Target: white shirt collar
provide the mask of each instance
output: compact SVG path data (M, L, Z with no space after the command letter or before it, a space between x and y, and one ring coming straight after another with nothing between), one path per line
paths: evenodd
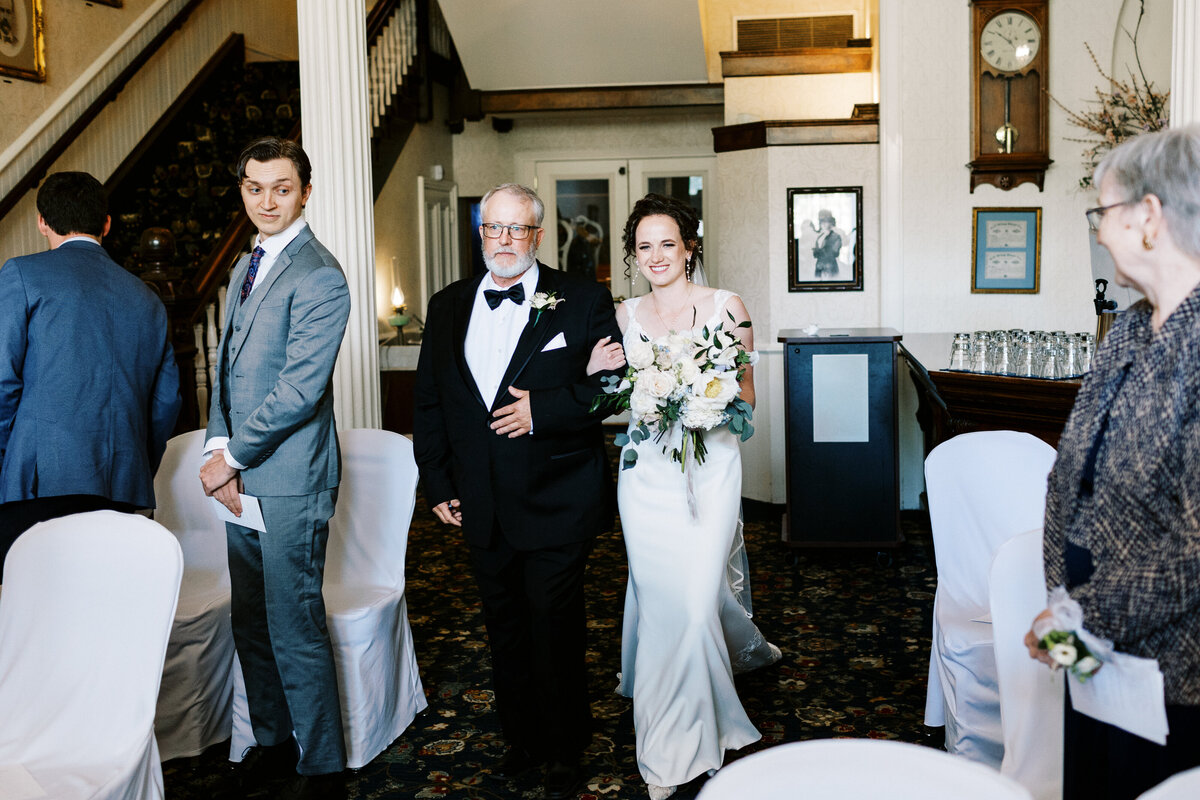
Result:
M95 239L85 235L76 235L63 240L59 245L60 246L67 243L80 241L89 243L98 246L103 246Z
M262 247L265 252L265 258L274 261L278 256L296 237L308 225L302 216L296 220L287 229L261 240L261 234L256 237L255 244Z

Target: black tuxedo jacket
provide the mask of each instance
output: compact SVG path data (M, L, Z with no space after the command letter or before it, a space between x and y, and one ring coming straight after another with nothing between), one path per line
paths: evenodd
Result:
M582 281L539 263L538 292L553 292L564 301L554 309L531 313L495 398L483 398L466 363L464 345L472 308L482 275L459 281L436 294L429 303L415 390L414 446L429 506L459 498L465 537L473 545L486 546L497 528L515 549L525 550L556 546L594 537L611 525L614 502L613 486L600 423L606 413L588 413L593 398L601 392L600 374L589 377L584 374L593 345L605 335L621 341L610 293L599 284ZM510 385L530 392L532 434L511 439L491 431L492 412L516 400L507 390ZM563 347L544 349L560 332L566 340Z

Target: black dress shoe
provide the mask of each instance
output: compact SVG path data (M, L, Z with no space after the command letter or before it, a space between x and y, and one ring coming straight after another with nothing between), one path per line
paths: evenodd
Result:
M218 800L239 800L262 790L273 783L279 783L294 775L298 756L294 741L289 739L282 743L270 746L254 746L245 750L241 763L231 764L229 770L214 789L213 795Z
M509 779L518 777L541 765L542 761L536 758L520 747L513 746L508 748L504 755L494 762L490 767L490 773L497 777Z
M567 800L576 796L584 777L581 767L578 763L565 763L556 761L549 766L546 773L544 784L544 792L547 800Z
M304 775L297 775L287 784L279 795L279 800L346 800L348 795L345 772L310 776Z

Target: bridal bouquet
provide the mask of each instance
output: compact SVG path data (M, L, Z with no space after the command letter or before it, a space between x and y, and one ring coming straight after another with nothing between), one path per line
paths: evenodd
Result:
M1052 614L1034 624L1034 634L1038 639L1039 647L1048 651L1056 666L1066 669L1081 682L1085 682L1100 669L1104 661L1110 657L1111 645L1107 641L1094 636L1082 628L1082 609L1078 603L1069 597L1064 587L1059 586L1050 592L1048 606Z
M615 443L622 447L631 440L635 445L652 436L660 444L678 422L681 434L677 442L671 436L662 450L686 472L689 458L702 465L707 452L703 433L726 423L744 441L752 435L752 410L749 403L739 397L739 380L747 366L756 362L757 353L749 353L735 334L723 322L710 329L706 326L699 335L672 332L652 340L643 335L626 348L627 367L624 375L603 377L604 392L593 400L592 411L605 407L616 413L628 409L635 424L629 434L619 434ZM637 451L631 449L624 452L622 470L636 465ZM736 327L750 327L749 321L738 323L730 313L729 320Z

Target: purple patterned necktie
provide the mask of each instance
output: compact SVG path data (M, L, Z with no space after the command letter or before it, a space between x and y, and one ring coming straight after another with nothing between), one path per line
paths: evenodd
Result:
M252 252L250 260L247 274L241 288L240 295L240 303L244 303L251 291L262 258L265 254L265 250L260 246L256 246Z

